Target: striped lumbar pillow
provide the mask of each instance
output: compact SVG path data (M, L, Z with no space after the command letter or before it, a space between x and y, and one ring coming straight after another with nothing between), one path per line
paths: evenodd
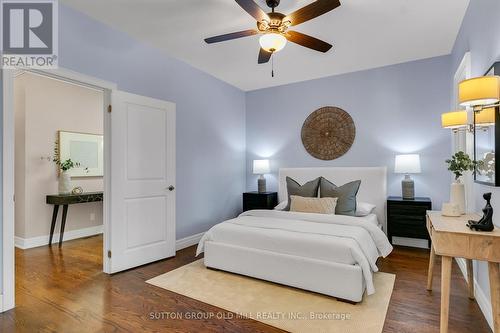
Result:
M337 198L328 197L324 198L314 198L291 195L290 198L291 198L290 211L295 212L315 213L324 214L335 214L335 211L337 202Z

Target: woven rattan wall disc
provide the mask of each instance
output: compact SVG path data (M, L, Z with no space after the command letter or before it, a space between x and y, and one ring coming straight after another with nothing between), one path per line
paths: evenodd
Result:
M333 160L345 154L351 147L354 141L356 132L354 121L346 111L336 107L322 107L308 116L303 125L301 133L302 142L307 152L316 158L323 160Z

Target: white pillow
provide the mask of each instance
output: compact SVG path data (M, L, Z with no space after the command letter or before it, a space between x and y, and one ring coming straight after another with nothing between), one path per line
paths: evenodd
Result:
M355 216L360 217L366 216L370 214L375 210L376 207L377 206L372 204L363 202L357 202L356 213L355 211Z

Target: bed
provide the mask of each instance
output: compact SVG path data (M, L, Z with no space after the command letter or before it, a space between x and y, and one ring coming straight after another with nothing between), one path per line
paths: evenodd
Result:
M206 267L227 271L307 290L354 302L361 301L365 292L369 295L375 292L372 277L377 270L376 261L381 256L386 256L393 250L385 235L386 171L384 167L357 168L294 168L280 169L278 198L280 202L287 199L286 180L287 175L301 184L321 176L339 185L355 180L361 180L361 184L357 197L358 201L376 204L375 213L362 217L262 210L247 211L236 218L221 223L211 228L202 238L198 246L197 255L204 252L204 262Z

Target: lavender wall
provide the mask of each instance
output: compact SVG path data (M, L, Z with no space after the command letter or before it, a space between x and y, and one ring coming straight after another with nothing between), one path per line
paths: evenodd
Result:
M269 189L277 190L276 178L279 167L343 166L388 166L388 194L401 195L400 183L402 176L393 174L394 155L401 153L417 153L421 154L422 173L415 176L416 194L433 198L434 207L440 209L442 201L448 201L450 177L443 162L448 157L451 144L449 132L440 128L440 115L449 108L450 92L449 79L450 75L449 56L418 61L298 83L255 91L247 93L247 189L256 189L256 176L251 174L252 159L267 158L271 160L273 175L268 176ZM333 161L321 161L310 156L303 147L300 136L301 126L308 115L316 109L327 105L340 107L350 113L356 125L356 139L348 153Z
M500 21L498 18L500 11L500 1L496 0L476 0L471 1L463 22L451 55L452 69L453 74L459 65L465 53L470 51L471 55L471 68L473 77L483 75L490 66L495 62L500 60ZM493 192L493 197L492 204L497 213L494 216L494 223L500 227L500 188L491 187L475 184L473 188L473 194L476 199L476 211L485 205L481 195L485 192ZM475 277L480 287L481 291L489 300L489 283L487 265L483 262L474 262ZM453 78L451 75L449 79L450 89L453 82ZM483 312L491 311L488 307ZM481 300L478 296L479 305Z

